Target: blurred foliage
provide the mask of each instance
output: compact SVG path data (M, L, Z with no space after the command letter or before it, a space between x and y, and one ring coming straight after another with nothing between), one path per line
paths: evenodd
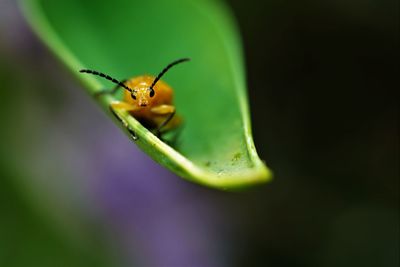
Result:
M37 266L49 267L58 266L112 266L107 263L105 255L94 253L94 243L90 246L86 247L70 237L65 237L65 229L54 227L54 221L41 214L29 204L26 198L27 193L21 190L21 188L15 184L15 180L19 180L22 178L16 176L16 170L7 172L7 168L1 166L0 176L2 179L0 185L0 208L1 212L0 231L0 266L16 267Z
M40 88L41 74L32 69L27 72L20 65L7 55L3 55L0 50L0 82L5 90L0 90L0 98L4 100L0 108L0 119L2 123L0 134L0 260L0 266L15 267L40 266L46 267L61 266L112 266L110 246L107 253L103 253L105 246L98 233L95 234L81 214L62 204L59 192L49 192L38 183L35 167L31 165L32 145L36 129L25 120L30 117L23 113L35 106L34 100L29 97L36 94L27 92L32 88ZM63 177L63 169L58 169L58 176ZM24 72L24 79L19 75ZM49 172L50 178L56 180ZM47 90L45 84L43 89Z

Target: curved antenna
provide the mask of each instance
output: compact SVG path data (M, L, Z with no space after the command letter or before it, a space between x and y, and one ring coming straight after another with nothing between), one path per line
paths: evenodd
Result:
M110 76L100 72L92 70L84 69L82 69L78 72L85 73L96 75L104 78L111 81L112 82L124 88L130 92L132 92L132 89L126 86L126 85L119 81L114 78L110 77Z
M172 67L178 64L183 62L190 61L190 58L183 58L175 61L166 66L158 75L153 82L149 89L153 92L154 90L153 88L155 85L166 72Z

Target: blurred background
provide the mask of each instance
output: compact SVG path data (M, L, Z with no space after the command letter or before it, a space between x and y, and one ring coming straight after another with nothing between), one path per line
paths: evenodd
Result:
M276 174L271 184L239 193L221 192L186 182L156 164L133 145L129 140L95 104L30 31L13 0L0 0L0 266L147 266L162 267L323 266L399 266L399 155L398 122L399 2L394 0L279 1L231 0L227 3L235 14L244 43L254 138L259 153Z

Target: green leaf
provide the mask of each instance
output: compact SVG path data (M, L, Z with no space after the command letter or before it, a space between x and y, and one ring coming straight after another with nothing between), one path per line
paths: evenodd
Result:
M230 188L239 188L266 182L271 178L271 173L257 155L252 138L240 41L234 23L227 7L219 1L203 0L158 0L146 1L116 0L112 1L50 0L27 0L21 2L25 14L30 24L41 39L59 58L64 65L80 80L91 95L104 88L111 88L113 84L94 76L79 74L78 70L84 68L99 70L119 79L129 78L149 73L155 75L168 63L178 58L189 57L193 60L175 68L162 78L174 88L177 111L184 120L184 125L179 138L179 144L174 148L161 141L127 113L120 113L140 137L136 144L158 162L188 180L212 187L223 189ZM107 96L98 101L108 113L113 97Z

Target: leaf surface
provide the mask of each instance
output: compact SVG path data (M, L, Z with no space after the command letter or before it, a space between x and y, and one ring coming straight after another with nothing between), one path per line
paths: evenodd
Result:
M229 10L222 2L207 0L163 0L141 1L119 0L109 1L53 0L27 0L22 2L24 13L30 24L41 39L58 57L61 61L82 83L91 95L104 88L114 87L109 81L94 76L81 74L78 70L84 68L99 70L121 80L145 74L156 75L165 65L178 58L189 57L193 60L173 68L162 79L174 88L174 101L178 114L185 120L176 146L172 147L160 140L127 113L120 113L140 137L136 144L158 162L182 177L194 182L221 189L245 187L266 182L271 178L271 173L257 155L252 138L240 40ZM111 96L105 96L98 101L108 113L110 102L116 99Z

